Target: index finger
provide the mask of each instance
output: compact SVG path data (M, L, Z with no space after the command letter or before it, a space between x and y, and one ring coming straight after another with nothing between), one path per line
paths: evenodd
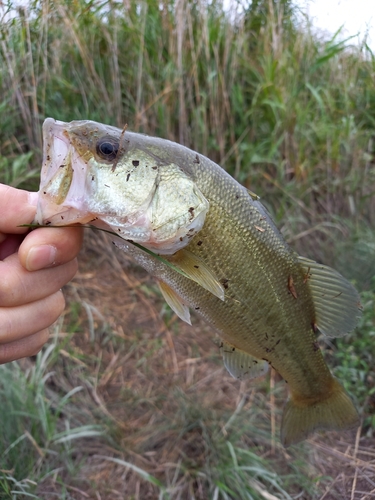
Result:
M0 233L11 234L21 234L27 232L29 228L17 227L22 224L28 224L34 219L36 211L37 193L30 193L27 191L17 189L6 185L0 184Z

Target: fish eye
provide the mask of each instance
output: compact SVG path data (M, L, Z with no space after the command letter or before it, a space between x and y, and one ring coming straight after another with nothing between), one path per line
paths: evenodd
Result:
M117 140L110 137L105 137L98 140L96 147L96 151L99 157L105 160L110 161L114 160L118 153L119 147L119 143Z

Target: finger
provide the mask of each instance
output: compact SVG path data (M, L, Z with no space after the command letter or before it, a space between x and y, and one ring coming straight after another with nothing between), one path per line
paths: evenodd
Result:
M19 249L19 257L22 264L28 271L33 271L66 263L75 258L81 248L83 236L83 229L78 227L73 228L40 228L28 234Z
M51 295L59 290L69 281L73 278L77 270L78 265L76 259L55 268L45 269L32 273L25 270L23 266L19 262L17 254L13 254L4 261L0 263L0 306L9 308L35 302Z
M0 261L3 260L13 253L17 252L18 249L23 239L23 235L14 235L12 234L7 236L2 243L0 240Z
M48 328L34 334L12 342L6 344L0 345L0 364L2 364L16 360L25 357L32 356L38 353L43 346L49 339L49 332Z
M8 308L9 307L0 308L0 344L4 344L16 341L45 329L55 322L63 311L65 306L65 301L62 292L60 291L42 300L21 306Z
M36 211L37 193L31 193L8 186L0 184L0 211L1 215L0 222L0 233L6 233L21 234L27 232L28 228L17 227L22 224L28 224L34 219Z

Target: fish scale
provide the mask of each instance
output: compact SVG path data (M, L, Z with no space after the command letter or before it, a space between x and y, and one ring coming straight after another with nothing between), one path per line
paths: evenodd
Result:
M281 427L281 441L286 446L299 442L318 429L346 429L358 424L358 414L345 390L331 374L316 341L316 332L320 330L328 336L340 336L354 328L360 314L359 296L353 286L334 270L299 256L291 250L257 196L249 192L215 163L194 151L169 141L137 134L89 121L65 123L47 119L44 125L44 159L37 215L39 223L65 224L92 221L94 225L115 231L155 252L146 251L128 241L116 240L117 244L158 280L164 297L178 315L190 324L189 307L203 317L222 339L221 349L225 366L234 377L251 379L264 374L269 363L288 383L290 398L285 407ZM61 157L66 158L64 171L58 171Z

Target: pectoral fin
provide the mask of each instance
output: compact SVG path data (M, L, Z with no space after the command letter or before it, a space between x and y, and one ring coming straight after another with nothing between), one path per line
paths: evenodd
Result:
M315 322L320 332L329 337L340 337L351 331L355 328L360 317L362 308L359 295L355 288L342 276L336 271L326 266L317 263L309 259L299 256L298 259L305 272L305 279L311 291L314 302L316 315Z
M191 279L220 299L224 301L224 289L222 285L202 260L188 250L183 249L167 259L178 267Z
M242 380L249 379L247 380L255 379L262 376L267 373L269 366L267 361L258 359L224 341L223 341L220 346L221 353L223 357L224 364L229 373L236 379Z
M189 309L187 305L183 303L182 299L175 293L173 289L163 282L161 280L158 284L161 292L164 298L167 303L180 319L191 325L190 314Z

